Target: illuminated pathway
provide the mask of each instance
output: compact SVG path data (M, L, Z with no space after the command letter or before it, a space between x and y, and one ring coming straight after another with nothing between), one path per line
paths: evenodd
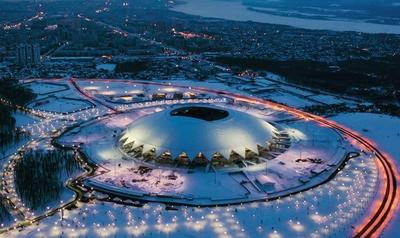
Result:
M397 185L397 168L390 156L383 153L377 148L374 143L363 137L356 132L353 131L325 118L301 111L297 109L273 102L262 99L258 99L251 97L225 91L217 90L201 87L193 87L173 85L153 82L142 82L134 81L135 84L141 83L143 84L163 86L173 86L171 87L190 89L212 93L233 98L236 100L246 102L260 104L273 108L280 111L285 111L290 113L301 119L312 120L329 127L335 129L350 138L354 139L354 143L362 146L373 153L376 157L376 162L382 181L383 186L381 186L380 194L374 202L373 207L368 215L364 218L363 222L355 227L354 232L354 237L378 237L384 228L391 219L397 208L397 205L399 201L399 191ZM111 80L117 82L134 83L125 80ZM110 82L110 80L96 80L99 81Z
M368 210L369 214L366 214L362 222L355 227L354 232L354 237L375 237L379 236L385 226L393 216L397 204L399 199L399 195L397 185L397 170L395 164L389 156L380 152L373 142L359 135L355 132L336 123L321 117L317 116L286 106L277 103L224 91L200 87L179 86L175 85L151 82L144 82L121 80L98 80L94 79L93 81L106 82L121 82L129 84L144 84L162 86L168 86L178 88L192 89L193 90L207 92L233 98L234 100L263 105L281 111L287 112L301 119L315 121L321 125L335 129L345 136L355 145L361 146L374 154L376 158L375 162L379 171L379 176L381 180L378 193L373 202L373 209ZM122 112L124 108L115 108L109 105L87 92L79 86L79 80L71 79L70 81L78 92L82 95L98 104L107 108L108 112L115 113ZM50 212L40 216L30 219L28 225L54 214L66 205L56 208ZM79 178L70 180L68 187L72 189L76 194L75 199L70 204L75 203L82 195L73 183ZM78 179L85 178L83 176Z

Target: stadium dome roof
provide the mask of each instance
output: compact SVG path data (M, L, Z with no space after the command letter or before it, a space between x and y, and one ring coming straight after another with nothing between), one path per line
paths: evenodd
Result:
M258 153L257 145L266 146L266 143L272 140L276 130L271 124L250 114L234 110L212 106L205 106L192 105L171 108L163 111L154 113L134 121L121 135L120 140L122 147L131 149L143 146L143 153L150 150L155 149L155 154L160 155L166 152L170 153L173 159L185 152L191 160L200 153L208 159L212 158L214 154L218 153L227 158L234 152L245 158L246 149Z

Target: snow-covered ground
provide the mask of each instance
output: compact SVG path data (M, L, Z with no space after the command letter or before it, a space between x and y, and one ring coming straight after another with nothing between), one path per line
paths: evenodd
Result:
M300 108L304 107L311 106L315 105L317 103L308 100L304 98L299 97L295 95L292 95L285 93L278 92L280 93L269 94L265 96L265 98L293 107Z
M111 71L115 71L116 67L116 64L98 64L97 66L96 64L96 69L99 70Z
M377 174L373 169L373 160L367 162L350 161L348 168L342 172L332 181L319 187L297 195L283 198L270 202L256 202L239 205L223 207L201 208L178 206L176 211L167 211L164 204L150 203L141 208L115 204L111 202L78 203L78 209L64 210L63 221L59 215L52 216L43 221L37 226L30 226L21 231L14 231L9 234L10 237L31 235L37 237L84 237L207 237L324 237L328 236L339 237L347 237L351 229L349 225L358 220L368 206L368 202L373 196L369 189L375 187Z
M18 111L16 111L13 116L16 118L16 126L19 127L30 125L36 123L38 120L32 116L30 115L25 114Z
M376 142L379 148L388 153L397 161L398 165L400 164L400 118L381 114L361 113L352 113L350 114L341 114L332 118L334 120L346 126L355 130ZM400 225L400 215L398 211L396 216L386 229L384 231L382 237L389 238L394 238L399 237L398 228Z
M51 97L44 98L33 102L28 105L28 107L33 109L47 112L68 113L74 112L90 108L93 105L88 102L84 100L79 99L61 98L50 96Z
M374 160L369 158L369 153L350 160L348 164L333 180L307 191L268 202L263 201L223 207L201 208L178 206L176 211L167 211L162 204L149 202L141 208L96 200L89 203L78 203L78 209L65 210L63 220L57 214L44 219L36 226L30 226L20 231L13 231L6 236L47 237L97 237L101 236L114 237L197 237L201 236L220 237L268 237L272 238L285 237L347 237L351 235L353 225L357 225L367 211L376 195L377 186L380 186ZM115 153L117 148L116 144L109 150L103 148L110 145L110 140L134 120L135 116L142 116L148 113L141 107L130 114L118 114L118 120L103 121L100 125L86 125L81 123L111 111L100 103L92 101L97 107L68 115L51 114L45 119L31 118L25 115L17 114L17 124L32 132L34 138L47 137L55 130L75 124L79 124L85 128L78 128L64 137L72 143L92 143L93 146L88 149L87 154L99 162L102 158L110 173L123 177L128 173L117 174L118 160L122 158L121 154ZM244 105L237 105L237 109L259 116L266 120L279 123L285 123L293 129L292 135L295 139L292 145L292 155L281 154L281 159L295 169L288 174L303 174L313 166L306 161L303 168L290 158L297 156L304 157L340 158L335 153L344 153L341 139L328 128L317 129L302 122L284 122L291 118L288 113L259 108L251 108ZM357 113L339 115L333 119L356 130L376 141L381 149L388 152L400 162L400 149L397 144L400 140L400 119L382 115ZM270 84L276 87L280 95L274 99L279 102L301 107L320 102L336 103L344 100L299 89L294 87ZM136 90L133 83L118 83L83 80L77 82L81 87L101 101L108 105L103 96L109 94L124 94ZM74 89L68 80L60 79L55 82L69 85L70 89L50 93L38 98L43 98L52 95L58 97L68 97L89 100ZM186 80L177 82L166 82L173 84L206 87L248 94L219 83L195 82ZM400 223L398 216L383 233L385 237L397 237L396 228ZM150 93L161 91L170 92L171 88L162 86L149 86L139 89L145 92ZM162 109L162 104L153 104L150 110ZM114 106L120 110L137 108L135 107ZM204 189L193 183L192 191ZM50 90L47 86L43 88L37 83L37 90ZM279 165L271 163L269 172ZM68 107L63 107L58 111L63 112L67 111ZM157 171L149 176L157 176ZM263 176L257 176L262 182ZM301 152L300 148L308 148ZM274 160L279 163L279 157ZM280 170L282 174L288 171ZM215 191L216 196L221 191ZM122 200L114 199L116 203ZM311 138L304 141L304 137Z
M325 104L338 104L343 103L343 100L340 99L336 97L328 95L316 95L308 97L314 100L318 101Z
M25 86L29 88L36 94L40 95L44 95L62 91L67 90L68 90L68 86L66 84L48 83L39 82L33 81L35 82L27 83Z
M154 183L159 183L157 176L147 176L145 181L130 183L136 175L132 173L139 165L130 160L123 160L124 155L118 148L116 137L126 128L128 124L147 114L166 109L170 104L156 106L149 105L145 108L137 109L127 113L114 115L85 124L64 135L59 141L65 145L82 144L83 150L91 160L105 168L108 172L90 179L91 186L104 187L128 194L138 194L142 196L163 191L163 195L178 198L191 199L183 203L224 203L224 201L244 201L261 199L268 195L270 197L301 190L322 182L330 175L345 157L346 153L357 150L351 147L335 131L312 122L295 122L279 125L293 138L292 145L287 152L274 152L275 159L268 161L268 171L260 165L258 169L249 169L246 174L218 174L218 183L214 173L187 174L178 170L178 177L183 177L181 186L171 186L163 188L155 187ZM255 116L271 121L278 121L288 117L270 108L258 107L243 103L233 104L219 103L218 106L247 112ZM251 186L252 181L259 183L260 189L257 185ZM273 187L266 188L266 184L273 184ZM249 181L243 186L242 181ZM171 184L171 181L166 181L166 184ZM94 83L93 87L99 87Z

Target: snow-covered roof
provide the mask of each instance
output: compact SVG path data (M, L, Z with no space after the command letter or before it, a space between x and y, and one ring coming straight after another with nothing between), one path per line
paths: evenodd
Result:
M143 153L155 148L157 156L168 151L174 159L184 151L190 159L195 158L197 154L201 152L207 159L211 159L216 152L220 153L227 159L233 151L244 157L246 149L258 153L257 145L265 146L267 142L272 140L273 133L276 129L269 123L250 114L234 110L212 106L195 106L193 105L167 109L141 118L129 125L120 138L122 145L131 145L132 149L143 145Z

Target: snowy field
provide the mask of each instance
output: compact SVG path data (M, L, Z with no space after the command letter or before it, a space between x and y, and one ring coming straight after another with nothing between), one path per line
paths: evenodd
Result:
M35 82L35 81L24 85L29 88L36 94L40 95L44 95L62 91L67 90L69 89L68 85L64 84L51 83Z
M324 104L338 104L343 103L343 100L333 96L327 95L317 95L308 97L309 98L320 102Z
M268 99L287 105L292 107L301 108L314 105L317 103L307 100L306 98L302 98L298 96L280 92L277 93L271 94L269 94L264 96L264 98Z
M111 71L115 71L116 67L116 64L98 64L97 66L96 64L96 69L99 70Z
M19 127L30 125L35 123L39 120L29 115L16 111L14 114L14 116L16 119L16 126Z
M93 105L87 101L78 99L70 98L58 98L54 96L50 96L50 97L43 98L33 102L28 105L28 108L32 108L33 109L47 112L66 113L71 113L91 108Z

